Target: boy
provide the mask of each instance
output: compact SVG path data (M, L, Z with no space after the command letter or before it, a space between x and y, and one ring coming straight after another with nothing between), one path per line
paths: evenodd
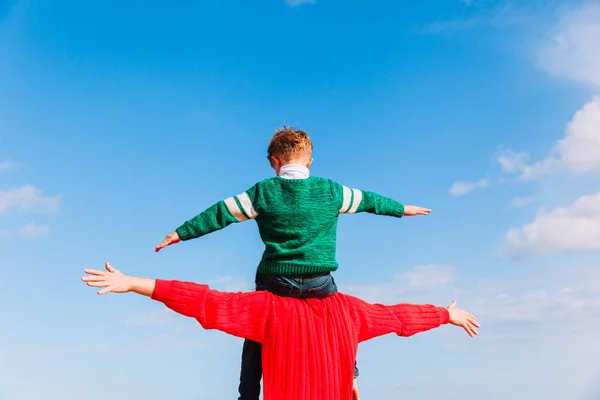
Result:
M227 293L211 290L208 286L187 282L156 280L126 276L106 263L106 271L85 269L88 276L81 278L89 286L99 288L98 294L131 292L150 297L176 312L195 319L206 329L217 329L232 335L260 342L264 348L264 400L350 400L352 396L352 367L355 361L358 343L391 333L406 337L435 328L448 323L461 327L472 337L478 334L477 330L480 326L471 314L456 308L455 302L446 308L429 305L400 304L389 306L367 303L355 297L337 293L324 299L295 299L276 296L266 291L258 291L247 293ZM431 376L432 384L437 379Z
M156 247L156 251L182 240L190 240L224 228L233 223L246 221L252 219L256 220L261 238L265 245L265 250L258 267L256 278L256 290L266 290L279 296L301 298L324 298L335 294L338 290L330 272L337 270L336 251L336 229L339 214L350 214L365 212L396 217L426 215L431 211L422 207L404 206L398 202L374 193L346 187L330 180L310 176L309 168L312 163L312 143L306 132L285 126L274 134L270 142L267 157L277 176L259 182L243 193L219 202L185 223L170 234ZM258 400L260 391L261 367L261 345L246 339L243 349L239 391L241 400ZM355 378L359 374L355 368Z

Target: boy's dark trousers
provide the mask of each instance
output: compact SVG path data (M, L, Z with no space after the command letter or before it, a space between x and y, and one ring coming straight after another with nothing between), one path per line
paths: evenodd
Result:
M271 276L257 272L256 279L256 290L265 290L282 297L303 298L323 298L328 297L337 293L337 287L333 278L330 273L301 277ZM254 342L249 340L245 340L243 347L239 392L240 396L237 400L258 400L261 388L260 383L262 375L262 359L261 355L262 347L260 343ZM358 378L358 370L355 363L355 372L354 376Z

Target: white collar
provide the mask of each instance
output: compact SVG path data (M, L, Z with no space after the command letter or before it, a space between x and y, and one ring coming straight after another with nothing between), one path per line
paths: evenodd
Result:
M302 165L298 164L288 164L281 167L279 173L279 177L287 179L304 179L308 178L310 174L309 169Z

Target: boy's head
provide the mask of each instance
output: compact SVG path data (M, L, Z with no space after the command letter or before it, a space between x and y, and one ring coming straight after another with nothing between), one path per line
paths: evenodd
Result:
M312 162L312 153L313 147L310 138L306 132L301 130L288 127L284 125L283 128L277 130L271 139L268 148L268 153L267 157L271 165L275 170L278 176L281 167L288 164L299 164L309 168Z

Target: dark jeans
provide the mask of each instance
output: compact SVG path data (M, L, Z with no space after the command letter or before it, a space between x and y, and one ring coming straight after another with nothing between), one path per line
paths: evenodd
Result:
M323 298L328 297L337 293L337 287L333 278L330 273L305 277L270 276L257 272L256 279L256 290L265 290L282 297L303 298ZM261 388L260 383L262 375L262 348L261 344L249 340L245 340L243 347L239 392L240 396L237 400L258 400ZM358 378L358 370L355 363L355 372L354 376Z

